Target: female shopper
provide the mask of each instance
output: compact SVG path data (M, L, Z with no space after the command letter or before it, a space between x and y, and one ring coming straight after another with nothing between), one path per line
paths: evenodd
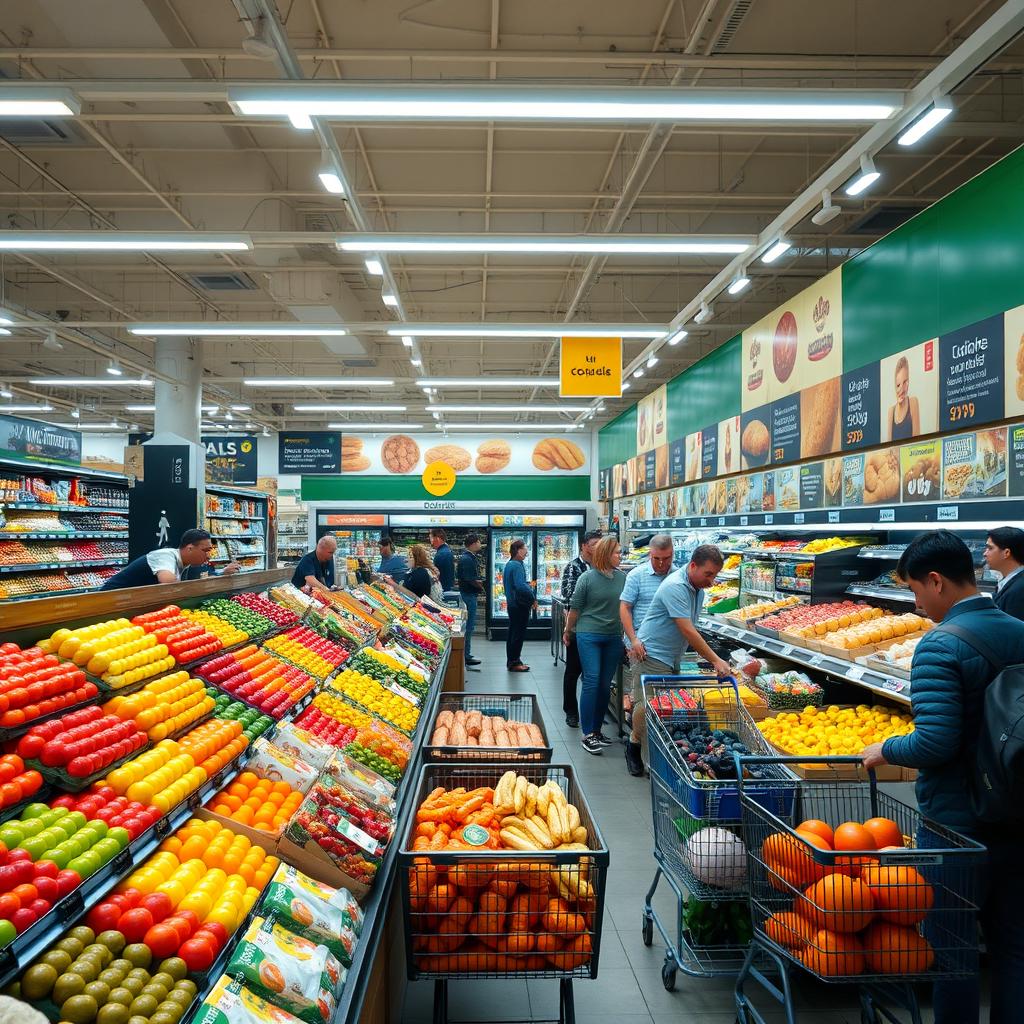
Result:
M580 724L583 735L581 744L588 753L598 755L613 742L602 734L601 727L610 696L611 682L623 654L622 633L619 604L626 577L618 568L621 558L621 549L617 540L609 535L594 547L591 567L580 576L573 593L562 642L568 645L574 630L583 676L580 700Z
M421 544L414 544L410 550L412 567L405 579L403 585L419 597L424 597L430 594L431 588L438 575L425 546Z

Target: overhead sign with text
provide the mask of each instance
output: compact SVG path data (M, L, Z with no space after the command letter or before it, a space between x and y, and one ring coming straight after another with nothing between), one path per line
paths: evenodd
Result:
M256 435L240 434L238 435L204 435L201 440L206 450L206 479L208 483L218 483L242 486L255 486L257 482L257 453L258 439Z
M12 416L0 415L0 452L5 458L76 466L81 464L82 452L82 436L80 431L71 430L32 420Z
M622 392L622 338L592 338L562 337L560 347L560 396L565 397L619 397Z
M339 432L317 431L294 432L282 431L278 433L278 473L306 474L310 475L338 473L342 469L341 436Z

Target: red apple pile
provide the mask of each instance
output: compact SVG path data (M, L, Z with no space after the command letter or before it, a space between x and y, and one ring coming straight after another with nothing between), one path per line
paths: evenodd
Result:
M15 727L95 697L98 692L96 685L88 680L84 671L71 662L62 662L53 654L44 654L37 646L22 650L15 642L0 643L0 727L6 728Z
M64 769L70 777L83 778L96 773L148 744L147 736L130 720L123 721L115 715L104 715L101 709L94 705L72 713L64 718L52 720L33 727L18 741L17 750L19 756L36 761L44 767Z
M79 795L66 794L49 802L51 807L67 807L69 811L81 811L87 819L104 821L109 828L123 827L133 841L163 816L157 807L130 800L125 796L119 796L113 788L98 783Z

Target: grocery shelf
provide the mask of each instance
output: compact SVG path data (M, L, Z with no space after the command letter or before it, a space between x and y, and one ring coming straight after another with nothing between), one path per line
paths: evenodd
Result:
M910 684L908 680L886 675L853 662L805 649L753 631L714 620L704 615L697 624L699 628L717 636L737 641L744 646L786 659L801 666L824 672L836 678L849 682L903 704L910 705Z
M872 586L868 584L852 584L845 589L847 594L916 604L916 599L912 591L902 589Z
M85 532L69 531L25 532L0 530L0 540L8 539L55 540L102 539L128 539L128 532L109 532Z
M64 569L76 570L83 568L126 565L128 560L126 556L119 558L113 558L89 560L72 559L67 561L40 563L29 563L10 565L0 565L0 574L20 573L25 571Z
M263 518L258 515L246 515L208 512L204 512L205 518L228 519L238 521L248 521Z
M88 506L73 504L61 504L37 503L18 501L8 501L0 500L0 506L11 509L31 511L48 511L94 513L106 513L126 516L130 513L127 508L99 506Z
M222 538L226 538L230 539L235 538L247 538L258 537L262 540L263 534L256 534L251 531L245 532L217 533L211 533L211 539L215 541Z
M740 591L741 589L742 594L753 596L766 597L774 597L777 592L778 588L774 588L766 590L755 589L744 586L741 584Z

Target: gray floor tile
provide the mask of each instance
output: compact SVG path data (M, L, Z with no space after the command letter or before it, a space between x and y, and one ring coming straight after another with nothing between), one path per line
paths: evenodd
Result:
M578 1020L587 1021L595 1014L617 1015L644 1014L646 1006L632 970L627 968L600 968L598 978L574 981L574 1001ZM534 1015L540 1018L558 1017L558 987L556 981L529 982L531 1002Z

